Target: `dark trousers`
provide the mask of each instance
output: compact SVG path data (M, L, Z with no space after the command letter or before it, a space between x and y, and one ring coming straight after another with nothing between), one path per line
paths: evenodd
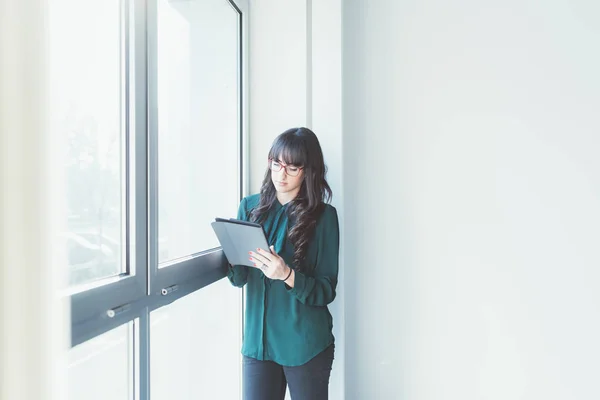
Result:
M282 366L272 361L260 361L243 355L242 367L243 381L243 400L284 400L287 386L289 387L292 400L327 400L329 379L334 357L334 346L333 344L304 365L293 367Z

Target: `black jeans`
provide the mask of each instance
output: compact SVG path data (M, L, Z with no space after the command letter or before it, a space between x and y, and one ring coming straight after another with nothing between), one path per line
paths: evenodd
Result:
M334 343L305 364L294 367L283 366L271 361L261 361L244 356L242 368L243 380L243 400L284 400L286 391L286 384L289 388L292 400L327 400L329 379L334 357Z

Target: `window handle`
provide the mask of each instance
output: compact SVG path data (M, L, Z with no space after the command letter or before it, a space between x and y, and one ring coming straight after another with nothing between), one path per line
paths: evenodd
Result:
M107 312L106 312L108 317L113 318L118 315L129 310L130 308L130 304L126 304L115 308L107 310Z
M161 293L164 297L165 296L177 290L178 289L178 285L172 285L165 288L161 289Z

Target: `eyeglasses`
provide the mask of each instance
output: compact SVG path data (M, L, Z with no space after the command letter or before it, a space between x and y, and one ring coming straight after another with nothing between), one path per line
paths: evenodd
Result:
M274 172L278 172L282 170L282 168L284 168L287 175L293 177L294 177L298 176L303 167L299 167L292 165L286 165L276 160L270 159L269 160L269 166L270 170Z

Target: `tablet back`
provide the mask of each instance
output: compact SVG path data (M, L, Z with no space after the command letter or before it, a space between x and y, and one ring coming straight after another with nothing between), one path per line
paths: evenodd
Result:
M253 266L253 264L249 259L248 251L256 251L257 247L268 251L269 247L263 228L260 224L233 219L216 218L215 222L212 222L211 225L217 237L230 264L235 265L240 265Z

